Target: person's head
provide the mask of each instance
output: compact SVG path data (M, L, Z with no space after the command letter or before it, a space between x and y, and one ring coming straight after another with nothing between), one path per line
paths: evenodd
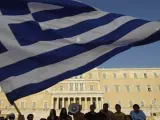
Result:
M27 120L33 120L34 116L33 114L29 114L27 117Z
M0 117L0 120L4 120L5 118L4 117Z
M132 120L132 119L130 115L125 115L125 120Z
M92 104L91 106L90 104L90 111L93 112L94 112L95 108L96 107Z
M117 105L116 103L115 108L117 112L121 112L121 107L118 103Z
M8 119L10 120L14 120L15 119L15 115L16 114L12 113L8 115Z
M106 103L104 103L103 106L103 111L106 111L104 112L108 111L109 105Z
M133 107L133 108L135 112L139 112L140 108L138 104L134 104Z
M39 120L48 120L46 118L42 118Z
M60 114L60 116L66 116L67 114L67 109L66 108L62 108Z
M51 109L50 113L50 117L56 117L56 113L55 109Z

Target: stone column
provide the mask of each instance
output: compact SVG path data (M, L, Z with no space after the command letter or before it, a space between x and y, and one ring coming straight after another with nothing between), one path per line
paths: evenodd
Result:
M76 98L73 98L74 103L76 103Z
M87 98L85 96L85 108L87 111Z
M98 97L96 97L96 107L98 111L99 109L99 104Z
M93 104L93 98L92 97L90 98L91 102L90 100L91 104Z
M64 107L64 103L65 99L63 96L62 101L62 109Z
M73 84L73 91L75 91L75 84Z
M54 104L55 106L54 101L54 96L52 100L53 103L51 109L53 107L54 110L55 108Z
M68 99L68 107L70 105L71 101L70 100L70 96Z
M80 96L79 100L79 104L82 105L82 98Z
M104 98L102 96L101 98L101 109L103 106L104 102Z
M57 107L56 107L58 111L59 107L59 98L57 96Z

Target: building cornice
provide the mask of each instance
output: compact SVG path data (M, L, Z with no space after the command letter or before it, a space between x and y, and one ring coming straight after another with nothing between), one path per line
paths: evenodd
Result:
M104 92L102 91L52 91L48 93L53 94L86 94L84 95L89 94L104 94Z
M112 70L110 71L115 70L122 70L120 71L125 70L160 70L160 68L98 68L98 70L108 70L108 71Z
M60 84L68 83L66 84L73 83L89 83L87 82L92 83L90 82L99 83L100 81L101 80L89 79L91 80L86 80L74 79L75 80L71 79L67 79L58 83L62 83Z

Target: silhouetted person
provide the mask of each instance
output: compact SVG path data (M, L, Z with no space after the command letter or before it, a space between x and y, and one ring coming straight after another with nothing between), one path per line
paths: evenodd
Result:
M53 109L51 109L50 114L47 119L48 120L58 120L58 118L56 114L56 111Z
M132 120L132 119L130 115L126 115L125 118L125 120Z
M97 116L98 120L106 120L105 114L103 114L103 110L100 110L97 114Z
M125 120L125 115L122 111L121 113L121 106L118 104L115 105L116 112L114 114L114 120Z
M42 118L39 120L48 120L46 118Z
M27 120L33 120L34 116L33 114L29 114L27 117Z
M103 104L103 108L100 112L100 114L104 115L105 116L105 120L113 120L114 115L112 114L114 113L108 110L109 106L107 103L105 103Z
M138 104L134 104L133 107L134 110L130 112L130 117L131 115L132 120L146 120L146 116L142 110L140 110L140 108Z
M98 115L95 111L95 105L90 105L90 112L89 112L85 114L85 118L88 120L97 120Z
M66 108L62 108L60 113L59 120L72 120L72 119L67 113L67 112Z
M73 115L74 120L86 120L84 116L84 113L81 112L82 108L82 105L79 105L79 111L77 113L73 114L69 112L70 115Z
M0 120L5 120L5 118L4 117L0 117Z
M8 119L11 120L15 120L15 115L16 114L12 113L8 115Z

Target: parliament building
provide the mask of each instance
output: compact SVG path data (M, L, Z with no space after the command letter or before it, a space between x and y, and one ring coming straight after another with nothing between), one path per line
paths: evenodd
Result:
M49 111L53 108L56 109L58 115L61 108L64 107L68 108L71 103L78 103L82 105L84 113L89 111L89 107L94 101L96 104L96 112L103 108L102 107L103 103L108 103L110 107L109 109L114 112L115 110L114 108L115 104L120 104L122 107L122 111L128 114L132 109L132 105L136 103L140 105L142 110L149 116L151 113L160 111L160 68L126 68L114 69L96 68L83 74L78 76L73 77L69 79L62 81L55 85L39 93L17 100L16 103L22 114L26 115L32 113L37 117L42 118L40 117L45 117L49 115ZM2 90L0 88L0 110L2 114L7 114L12 112L16 113L14 107L9 104Z

